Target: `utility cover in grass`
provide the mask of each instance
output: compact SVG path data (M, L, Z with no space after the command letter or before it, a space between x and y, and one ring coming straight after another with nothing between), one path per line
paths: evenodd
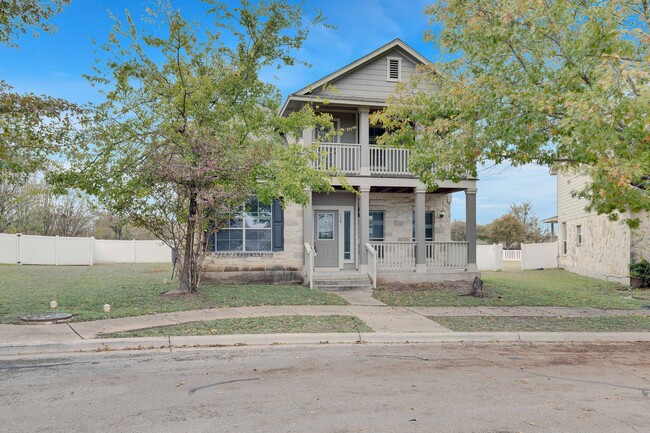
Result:
M28 315L20 317L21 321L34 324L54 324L58 323L65 322L72 318L73 314L61 312L54 313L40 313Z

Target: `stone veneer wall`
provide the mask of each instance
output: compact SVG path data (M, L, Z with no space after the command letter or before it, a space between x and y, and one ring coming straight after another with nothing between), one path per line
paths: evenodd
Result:
M640 213L633 216L638 217L641 221L640 226L636 229L631 230L631 263L637 262L643 259L650 261L650 213L647 212L643 214Z
M567 247L568 251L567 255L562 254L562 234L561 221L558 230L559 236L558 240L559 266L569 271L596 278L618 282L624 284L629 284L630 244L630 230L626 223L622 220L614 222L609 220L606 215L590 215L567 220ZM583 241L581 245L577 244L577 225L582 225L582 235Z
M371 211L384 211L384 241L394 241L411 242L413 234L413 213L415 209L415 193L370 193L369 206ZM446 194L426 194L425 207L427 211L434 211L434 241L447 241L451 240L450 209L450 196ZM444 218L439 217L441 211L445 212Z
M205 278L206 281L233 282L243 283L250 282L276 282L281 283L300 282L302 278L303 259L303 235L302 231L303 219L303 206L295 204L288 204L284 210L284 251L278 252L244 253L219 253L211 254L209 258L210 262Z

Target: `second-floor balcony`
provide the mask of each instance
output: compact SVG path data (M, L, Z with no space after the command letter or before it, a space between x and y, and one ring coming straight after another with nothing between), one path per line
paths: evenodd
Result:
M369 145L365 153L361 144L337 143L319 143L317 150L318 159L315 163L321 168L327 170L338 170L348 175L354 176L363 175L394 176L412 176L408 169L409 161L409 150L401 148L390 148L374 145Z

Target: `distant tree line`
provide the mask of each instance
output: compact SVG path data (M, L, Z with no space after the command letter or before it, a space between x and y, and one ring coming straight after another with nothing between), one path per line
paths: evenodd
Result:
M147 229L134 227L128 218L117 216L98 208L89 200L88 196L74 190L58 191L39 176L35 175L19 179L15 178L6 178L0 182L0 233L18 233L34 235L75 237L80 236L93 236L99 239L155 239Z
M522 243L537 243L550 241L550 233L541 227L538 219L533 212L531 202L524 202L520 204L514 203L510 205L510 211L502 216L485 225L477 225L477 239L479 244L502 244L505 249L519 249ZM451 225L451 236L454 241L465 241L465 221L454 220Z

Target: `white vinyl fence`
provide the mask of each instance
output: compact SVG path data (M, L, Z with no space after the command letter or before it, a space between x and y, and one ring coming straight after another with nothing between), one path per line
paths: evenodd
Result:
M524 270L543 269L558 268L557 251L557 242L551 243L529 244L521 244L521 269Z
M44 236L0 234L0 263L5 264L67 265L92 265L96 263L148 263L171 262L171 249L159 240L97 240L92 237L58 237Z
M504 260L502 246L501 244L496 244L492 245L477 245L477 266L480 271L498 271L503 269L503 260Z

